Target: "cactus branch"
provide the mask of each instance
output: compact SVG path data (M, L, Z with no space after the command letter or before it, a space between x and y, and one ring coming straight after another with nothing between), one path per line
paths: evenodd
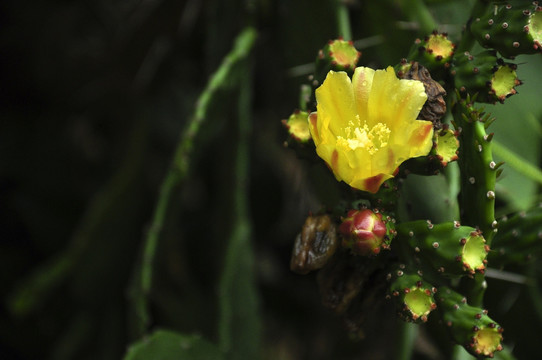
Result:
M502 159L509 166L528 178L542 185L542 170L528 162L521 157L510 150L500 143L494 139L493 144L493 148L494 154Z
M349 17L349 12L347 6L344 1L340 0L335 0L336 4L336 9L337 23L339 36L343 38L344 40L348 41L352 40L351 27Z
M471 50L471 49L475 43L475 39L472 34L470 30L470 26L473 20L481 16L488 11L491 5L489 1L483 0L477 0L473 6L469 20L467 22L466 28L463 32L461 40L456 50L456 54L460 54Z
M453 110L456 130L460 132L459 165L461 173L461 186L460 203L462 211L461 218L463 224L479 228L483 233L488 245L490 245L497 225L494 214L495 200L495 188L497 165L493 160L491 149L491 138L486 133L487 124L491 121L490 116L483 113L481 109L475 109L472 105L473 100L468 96L466 100L459 100Z
M160 233L162 229L170 198L173 191L184 179L188 171L194 139L206 117L215 94L227 81L230 77L232 70L237 63L248 55L255 42L256 36L256 31L249 27L239 34L232 50L224 59L217 71L213 74L205 89L198 99L194 115L180 138L173 161L161 186L151 225L146 237L144 244L140 283L142 297L140 314L143 325L147 326L148 319L147 306L147 298L151 288L153 264Z

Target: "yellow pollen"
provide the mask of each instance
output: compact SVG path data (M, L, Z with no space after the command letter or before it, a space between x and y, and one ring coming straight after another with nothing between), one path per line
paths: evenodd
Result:
M381 123L376 124L371 130L366 123L361 127L355 127L353 133L351 127L346 127L345 132L347 139L340 137L337 138L337 144L346 150L355 150L359 148L364 148L372 155L388 145L390 130L385 124Z

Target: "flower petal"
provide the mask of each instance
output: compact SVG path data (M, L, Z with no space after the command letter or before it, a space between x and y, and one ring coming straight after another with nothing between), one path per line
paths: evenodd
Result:
M318 128L318 119L317 112L314 112L310 113L308 118L309 122L309 130L312 138L316 146L321 142L321 140Z
M349 126L349 122L354 121L356 116L353 90L351 80L345 72L338 72L330 71L323 83L315 92L317 103L317 111L322 122L320 130L321 134L323 128L328 128L336 136L345 136L344 129Z
M354 92L354 96L356 105L356 110L362 122L368 120L368 101L370 92L371 92L374 74L375 74L375 70L370 68L364 67L359 67L355 69L354 74L352 80L352 84Z
M385 70L377 70L374 75L372 88L368 104L368 115L370 120L369 127L379 122L385 123L397 136L402 131L396 132L402 126L409 123L414 119L416 119L427 98L424 87L422 82L415 80L398 79L392 67L389 67Z

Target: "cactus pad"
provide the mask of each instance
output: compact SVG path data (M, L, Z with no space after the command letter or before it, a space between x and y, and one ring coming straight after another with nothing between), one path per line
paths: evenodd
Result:
M436 298L443 321L449 329L453 339L459 344L463 346L471 354L478 357L494 357L494 352L502 350L501 342L503 329L487 315L487 311L480 308L469 305L465 297L458 293L447 287L441 287Z
M507 58L512 58L518 55L525 54L531 54L542 51L542 6L539 6L537 1L531 2L513 2L497 5L486 14L484 16L474 19L471 25L471 32L480 44L485 47L495 49L503 56Z

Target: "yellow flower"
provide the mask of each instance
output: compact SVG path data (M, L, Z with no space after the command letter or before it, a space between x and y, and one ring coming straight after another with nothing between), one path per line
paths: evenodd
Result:
M345 72L329 72L323 84L316 91L317 111L309 115L310 131L315 144L317 153L329 166L338 180L343 181L355 188L373 193L377 192L383 182L395 175L399 165L409 158L427 155L432 148L433 127L430 121L417 120L417 116L427 98L422 81L398 79L392 67L382 70L375 70L364 67L357 67L351 81Z

